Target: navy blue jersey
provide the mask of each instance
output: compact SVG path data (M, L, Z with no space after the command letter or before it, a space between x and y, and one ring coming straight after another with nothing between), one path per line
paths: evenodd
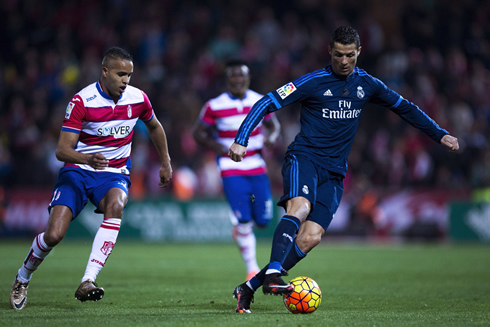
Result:
M309 73L269 93L257 102L243 121L235 137L235 142L242 145L247 146L250 133L265 115L280 109L289 104L299 102L301 106L301 129L292 143L288 146L288 153L303 153L309 156L320 165L331 171L344 175L346 174L348 157L360 119L368 103L374 103L387 107L415 127L421 130L434 140L439 143L443 136L449 133L437 125L434 121L415 105L387 87L384 83L357 67L347 78L338 75L329 67Z

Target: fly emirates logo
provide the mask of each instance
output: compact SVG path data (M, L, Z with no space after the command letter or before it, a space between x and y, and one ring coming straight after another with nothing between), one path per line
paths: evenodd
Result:
M112 136L115 138L123 138L127 136L131 131L131 127L129 126L119 126L115 127L109 127L101 128L97 129L97 136Z
M359 117L362 110L363 109L351 109L351 101L341 100L339 100L339 109L334 109L324 108L322 109L323 115L324 118L331 119L351 119Z

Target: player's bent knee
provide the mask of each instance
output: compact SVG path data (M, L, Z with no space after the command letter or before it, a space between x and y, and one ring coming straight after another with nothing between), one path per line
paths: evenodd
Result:
M50 231L52 232L45 232L44 237L44 241L48 246L53 247L60 243L64 237L64 235L59 232L54 232Z
M107 204L106 209L105 207L104 213L105 217L115 218L119 218L122 217L124 206L123 204L117 201Z

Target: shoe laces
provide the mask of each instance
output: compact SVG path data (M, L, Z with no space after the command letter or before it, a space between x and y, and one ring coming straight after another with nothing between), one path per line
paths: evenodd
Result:
M18 295L27 287L28 283L23 283L19 281L20 282L16 282L13 288L14 294Z

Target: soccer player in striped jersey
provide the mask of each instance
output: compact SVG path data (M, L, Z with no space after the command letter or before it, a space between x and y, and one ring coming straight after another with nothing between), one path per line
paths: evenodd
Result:
M26 257L16 276L10 295L10 301L13 308L19 310L26 306L28 285L33 273L51 251L64 237L71 221L76 218L89 200L95 205L97 213L101 213L105 216L95 236L85 273L75 294L75 298L83 302L87 300L98 301L104 296L104 289L96 285L95 280L115 245L124 208L128 200L128 190L131 184L129 176L131 165L130 154L134 127L138 119L143 120L147 127L150 137L156 148L161 160L160 179L159 187L166 187L172 176L172 171L165 132L157 118L146 94L142 91L128 84L133 73L133 58L127 51L117 47L108 49L103 59L101 76L100 80L84 88L72 98L67 107L56 151L57 159L66 163L59 174L48 209L50 214L46 231L36 236Z
M269 114L264 117L263 122L259 122L251 132L249 140L249 150L240 163L235 162L228 157L227 152L233 141L239 126L256 101L260 99L261 95L249 89L250 79L249 69L245 62L240 60L228 61L225 67L226 83L228 91L208 101L203 107L199 117L194 126L193 135L197 143L204 147L212 149L218 156L217 163L221 173L224 191L231 208L230 215L233 227L233 237L238 246L247 269L247 281L260 271L256 258L256 240L253 227L265 228L269 223L272 217L272 200L266 164L262 156L262 149L264 144L269 147L273 146L280 132L280 125L274 113ZM262 131L262 125L268 131L265 135Z
M229 149L229 157L238 163L246 153L250 133L263 117L292 103L298 102L302 105L300 122L301 130L288 148L283 164L283 183L284 193L278 204L286 209L286 214L282 218L275 231L269 264L258 274L250 280L236 287L233 293L238 300L236 312L250 312L250 305L255 291L262 285L264 294L288 294L293 288L281 279L282 272L289 270L308 254L318 244L329 225L339 205L343 191L343 180L346 174L348 157L360 119L368 103L375 103L386 107L423 132L435 141L446 146L452 151L459 150L458 140L440 127L418 107L387 87L384 83L356 66L358 56L361 52L360 40L357 31L350 27L339 27L334 31L329 47L331 58L331 65L303 76L267 94L256 103L241 125L235 137L235 142Z

